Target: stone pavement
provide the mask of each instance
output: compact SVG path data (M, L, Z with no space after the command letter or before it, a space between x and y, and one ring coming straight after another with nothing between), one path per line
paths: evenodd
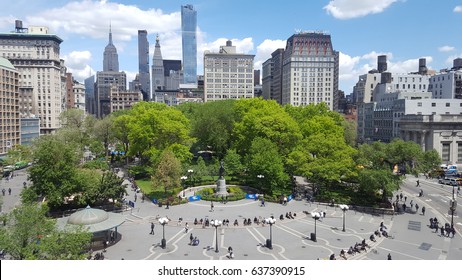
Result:
M345 220L346 232L342 232L343 224L343 212L337 207L305 201L290 201L287 206L267 202L265 207L260 207L260 202L252 200L244 200L223 204L215 201L213 213L208 201L191 202L166 209L147 201L142 202L139 195L134 207L122 213L127 221L118 228L121 240L107 247L106 259L147 260L153 259L164 260L214 260L227 259L227 247L232 246L236 260L307 260L326 259L333 253L340 260L339 252L365 239L370 246L366 252L347 256L349 260L369 259L374 260L385 260L389 252L394 259L411 260L462 260L462 240L459 230L454 238L442 237L427 226L429 217L437 217L441 221L450 221L445 208L447 195L435 181L420 179L426 194L424 198L416 196L415 179L405 180L400 191L422 206L426 204L427 210L425 216L411 211L392 216L388 215L380 216L351 211L346 212ZM19 203L19 194L27 177L25 170L21 170L8 183L4 178L0 183L0 187L12 188L11 197L7 193L3 198L3 212L9 211ZM216 241L215 227L205 227L192 225L195 218L199 219L228 219L231 225L218 227L218 245L219 253L215 252ZM276 222L271 228L273 249L266 248L265 244L270 235L270 226L255 225L252 221L255 217L263 219L274 215ZM387 227L391 238L378 237L377 242L369 242L369 236L377 229L382 220ZM317 242L310 240L310 235L314 230L314 221L308 213L313 211L326 211L326 217L316 222ZM166 249L161 249L162 227L157 221L159 217L167 217L171 220L165 227ZM198 237L201 243L197 246L189 246L190 233ZM289 211L296 214L295 219L278 220L281 214L285 215ZM128 186L126 199L134 201L134 192ZM253 223L249 226L243 226L243 218L250 218ZM151 221L155 223L155 235L149 234ZM190 229L187 235L184 231L184 222L188 222ZM456 216L455 223L462 226L461 219ZM239 226L232 226L235 219L239 221ZM192 195L193 191L187 191L186 196ZM182 223L178 224L179 217L183 219Z
M215 202L213 213L208 201L198 201L176 206L160 207L148 201L142 202L138 199L133 208L125 212L126 220L118 229L122 237L120 241L108 247L105 255L107 259L147 260L151 259L168 260L211 260L228 259L227 248L231 246L234 252L234 258L241 260L306 260L327 259L332 253L340 260L339 253L341 249L347 250L350 246L365 239L370 246L367 251L353 255L347 255L348 260L369 259L385 260L389 252L396 259L416 260L421 259L433 260L442 259L462 259L461 238L458 234L453 238L439 236L428 228L428 219L433 214L431 208L425 216L412 212L395 215L383 215L379 216L352 211L347 211L345 217L346 231L342 232L343 224L343 213L340 208L306 201L290 201L286 206L274 203L266 203L266 207L262 207L259 201L243 200L226 204ZM205 227L193 224L194 218L201 219L217 220L229 219L230 225L218 227L218 254L216 250L216 232L213 226ZM387 227L391 238L379 237L376 242L369 241L369 236L377 229L382 221ZM316 222L317 243L311 240L310 235L315 229L314 221L309 213L313 211L326 211L326 217ZM171 220L164 228L167 245L164 250L160 245L163 233L162 227L157 221L159 217L167 217ZM253 223L254 218L262 219L272 216L277 220L270 230L270 225L257 225ZM197 247L189 245L191 233L201 241ZM280 220L279 216L290 211L296 214L295 218ZM273 249L266 248L265 244L272 231ZM151 221L155 223L155 235L149 234ZM133 200L134 194L131 188L127 188L129 193L127 199ZM252 225L248 226L243 225L244 218L252 220ZM189 225L189 232L185 233L184 226L187 221ZM235 219L239 221L239 226L232 226Z

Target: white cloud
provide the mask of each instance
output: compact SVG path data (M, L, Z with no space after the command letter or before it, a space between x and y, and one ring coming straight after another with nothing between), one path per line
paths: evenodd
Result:
M111 24L113 32L113 36L114 40L129 41L133 36L137 36L137 30L141 29L145 29L152 32L160 32L165 33L181 30L181 16L179 12L175 12L170 14L164 14L162 10L156 9L143 10L133 5L126 5L104 1L86 0L78 2L71 2L61 7L57 8L49 9L26 18L26 24L48 26L52 32L62 34L79 34L87 37L99 39L107 37L109 26Z
M270 58L272 53L279 48L285 48L286 44L286 40L275 40L265 39L261 44L257 46L256 53L254 60L254 63L255 69L261 69L263 61L264 62Z
M453 11L453 12L458 13L462 13L462 6L456 6Z
M73 51L67 55L63 55L62 58L64 61L67 68L67 72L72 73L73 77L78 81L82 81L90 76L90 74L94 74L96 71L89 65L91 61L92 56L89 51Z
M455 48L451 46L446 46L448 45L440 47L437 49L441 52L449 52L454 50Z
M366 15L373 14L381 13L392 4L399 0L331 0L328 5L323 8L330 14L334 17L340 19L348 19L366 16Z

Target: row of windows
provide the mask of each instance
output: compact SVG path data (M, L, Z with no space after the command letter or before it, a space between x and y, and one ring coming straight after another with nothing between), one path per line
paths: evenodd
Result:
M451 107L451 103L447 102L446 104L445 102L445 107ZM418 102L417 105L418 107L422 107L422 102ZM432 108L433 107L436 107L436 103L431 103ZM462 103L459 103L459 106L462 107Z

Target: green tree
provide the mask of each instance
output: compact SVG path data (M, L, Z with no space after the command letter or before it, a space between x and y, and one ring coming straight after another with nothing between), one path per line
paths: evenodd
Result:
M235 175L239 175L243 172L244 166L243 167L241 156L237 153L235 149L229 149L227 152L226 156L224 158L224 162L226 166L225 170L227 174L237 176Z
M90 243L92 234L81 229L77 229L73 231L63 231L57 228L55 220L46 217L48 208L34 204L23 204L7 214L6 226L0 227L0 247L6 250L11 257L16 260L31 259L65 259L72 260L83 259L85 255L82 249L87 247Z
M191 135L197 139L197 141L194 146L195 151L212 149L218 157L222 158L231 144L231 137L234 125L235 116L234 111L234 106L235 100L231 100L216 101L203 103L191 110L188 115L191 121ZM192 109L189 105L188 109Z
M181 168L181 164L180 162L171 151L167 150L162 153L159 162L155 168L155 176L153 176L153 183L161 185L164 189L165 193L166 193L176 187L180 186Z
M423 153L422 158L419 162L418 165L418 170L421 172L429 174L432 170L435 170L439 168L441 164L441 158L437 151L433 149L432 150L426 151Z
M401 180L400 176L395 175L387 169L369 169L365 168L360 171L358 176L359 188L359 192L363 194L359 198L364 201L357 201L357 203L363 203L365 202L374 203L376 198L377 194L381 194L381 201L386 203L388 197L392 196L393 192L399 188L399 184Z
M105 152L105 156L107 157L109 152L108 150L109 144L113 142L115 138L114 126L113 119L113 115L109 115L103 118L104 119L97 120L94 126L94 133L95 139L102 143L104 147Z
M273 195L287 194L291 192L289 176L285 171L283 161L279 154L277 145L268 139L258 137L252 141L252 142L247 159L248 172L253 181L254 185L257 179L257 175L264 175L264 177L261 184L256 184L261 186L261 191L265 194Z
M258 137L269 139L272 142L278 147L279 154L285 157L302 138L298 124L294 120L282 107L273 100L269 101L260 99L241 99L236 101L235 105L236 115L239 116L235 123L233 132L234 146L239 154L243 156L247 153L253 140Z
M33 149L33 158L34 164L28 169L29 173L29 177L32 182L31 190L38 196L44 196L51 209L57 207L64 203L64 197L80 192L81 188L76 182L75 178L77 165L81 156L81 154L72 143L63 142L58 135L44 135L39 138ZM30 198L34 196L28 196L24 198Z
M174 144L180 144L189 148L194 140L189 135L189 120L178 110L172 107L168 107L164 104L153 102L139 102L133 107L131 112L132 118L129 124L129 143L130 141L129 152L130 155L139 155L143 161L152 164L151 159L155 159L168 147Z
M103 172L102 174L100 170L79 169L77 173L77 180L82 187L82 192L77 197L78 202L76 206L80 207L88 205L102 205L107 203L110 201L121 201L126 193L125 187L123 184L123 179L118 177L114 172Z

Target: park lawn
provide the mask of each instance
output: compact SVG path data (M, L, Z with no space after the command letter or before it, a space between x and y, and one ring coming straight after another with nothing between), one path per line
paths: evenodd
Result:
M165 192L164 188L160 186L153 186L152 182L150 179L144 178L142 179L135 180L135 181L138 187L140 188L142 193L146 194L149 198L163 199L171 196L175 196L177 193L181 191L181 187L175 188L172 190L167 191L169 192Z

